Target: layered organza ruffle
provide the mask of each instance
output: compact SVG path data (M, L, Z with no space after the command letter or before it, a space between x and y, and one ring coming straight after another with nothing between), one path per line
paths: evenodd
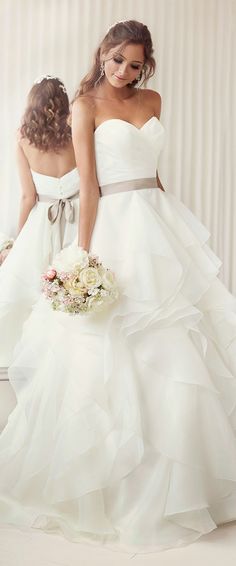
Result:
M101 198L91 248L109 268L114 269L121 289L121 298L105 312L82 317L75 317L53 311L43 298L38 301L25 325L9 374L18 402L0 438L0 516L2 522L58 532L75 541L101 542L113 548L134 552L147 552L185 544L214 529L218 524L236 519L236 366L236 327L235 300L217 278L220 262L207 246L208 232L186 208L172 196L155 189L147 189Z

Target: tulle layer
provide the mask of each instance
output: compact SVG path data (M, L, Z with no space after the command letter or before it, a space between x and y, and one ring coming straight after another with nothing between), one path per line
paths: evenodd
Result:
M61 247L60 234L58 224L52 225L49 222L47 216L48 203L39 203L31 212L27 221L15 242L13 247L5 262L2 265L0 271L0 366L8 366L11 362L14 348L21 335L23 324L31 312L32 306L39 298L41 291L41 274L47 267L53 256ZM76 236L78 228L78 201L74 201L74 207L75 217L73 223L66 223L63 239L65 245L69 245Z
M75 317L52 311L43 298L38 301L25 325L9 375L19 401L0 438L0 511L1 521L58 532L75 541L101 542L111 547L138 552L146 552L185 544L214 529L218 524L236 519L236 456L235 417L236 395L235 300L217 278L220 262L206 245L208 233L189 211L171 196L152 189L101 199L91 248L107 266L115 270L121 290L120 300L102 313L81 317Z

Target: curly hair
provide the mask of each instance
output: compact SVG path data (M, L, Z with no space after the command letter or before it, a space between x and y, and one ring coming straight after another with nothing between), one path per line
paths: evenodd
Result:
M68 123L69 109L69 100L64 85L60 79L47 77L33 85L28 96L28 103L24 114L22 120L20 131L22 138L27 138L30 144L45 152L50 151L58 151L63 148L65 148L72 138L71 132L71 128Z
M74 100L79 96L86 93L95 86L99 79L102 56L106 55L109 51L117 46L123 47L129 44L139 44L143 45L144 51L144 65L141 72L141 78L135 80L127 86L134 88L141 79L141 85L147 82L147 80L155 73L156 63L153 54L154 49L150 32L146 25L135 20L129 20L125 21L119 22L111 26L95 52L93 65L90 71L82 80L78 89L75 94ZM102 77L99 82L103 81L105 77Z

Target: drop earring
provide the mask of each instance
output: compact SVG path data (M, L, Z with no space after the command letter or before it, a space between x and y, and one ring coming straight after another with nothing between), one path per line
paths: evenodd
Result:
M102 63L100 65L100 73L98 78L95 82L95 86L97 86L97 85L101 80L105 73L105 64L103 60Z

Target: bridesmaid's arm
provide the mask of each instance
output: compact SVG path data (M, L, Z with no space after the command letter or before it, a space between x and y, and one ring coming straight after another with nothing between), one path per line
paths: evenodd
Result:
M17 161L21 187L22 195L21 193L20 210L18 225L18 235L23 227L28 217L30 212L34 206L37 199L37 195L35 187L29 165L28 161L21 146L20 140L18 140L17 145Z
M80 202L79 225L79 234L78 245L89 252L91 238L95 222L100 194L96 171L96 166L94 142L94 116L93 108L90 101L85 97L79 97L74 103L72 109L72 138L77 165L80 177Z

